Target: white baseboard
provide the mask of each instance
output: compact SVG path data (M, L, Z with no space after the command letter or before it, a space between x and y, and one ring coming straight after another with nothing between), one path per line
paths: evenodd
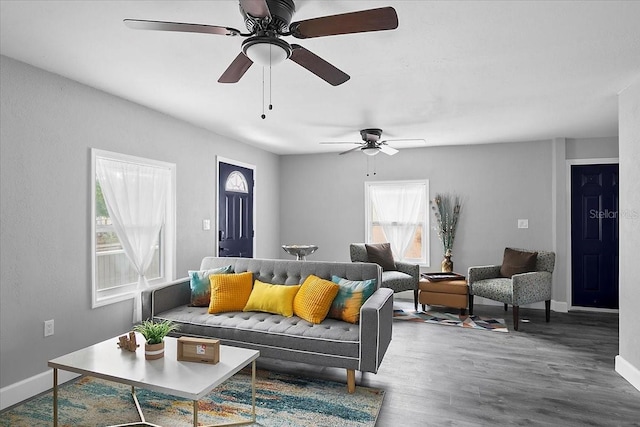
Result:
M555 312L558 312L567 313L569 310L568 302L551 300L551 310Z
M640 370L631 364L619 355L615 356L615 371L619 374L625 379L640 392Z
M53 387L53 370L50 369L45 372L4 387L0 389L0 410L2 410L46 391ZM76 378L80 375L66 371L58 370L58 384L62 384Z

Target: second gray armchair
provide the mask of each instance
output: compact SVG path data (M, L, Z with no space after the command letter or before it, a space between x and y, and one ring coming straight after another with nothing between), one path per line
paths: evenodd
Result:
M536 302L545 301L546 323L550 321L550 306L552 294L552 275L555 263L555 253L550 251L536 251L525 249L506 248L502 265L473 266L468 268L469 302L469 311L473 316L474 306L474 295L496 301L503 302L506 311L509 304L513 306L513 318L514 328L517 332L519 326L519 306Z
M418 287L420 276L419 264L412 264L398 261L394 261L395 266L395 270L389 270L383 269L381 287L389 288L395 292L409 291L413 291L414 295L414 305L416 312L418 308ZM375 262L374 260L370 260L365 243L352 243L350 246L350 256L352 262Z

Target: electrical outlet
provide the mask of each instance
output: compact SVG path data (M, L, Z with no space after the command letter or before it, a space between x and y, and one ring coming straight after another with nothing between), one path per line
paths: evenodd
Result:
M44 335L45 337L54 335L54 320L52 319L44 322Z
M210 221L209 219L204 219L202 223L203 229L204 231L210 230L211 226Z
M518 219L518 220L517 224L519 229L527 229L528 227L528 219Z

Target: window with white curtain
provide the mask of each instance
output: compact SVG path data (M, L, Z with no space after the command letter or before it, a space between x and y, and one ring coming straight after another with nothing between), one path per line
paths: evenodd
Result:
M92 195L92 308L131 298L135 298L134 320L140 320L140 292L149 286L173 280L175 261L175 164L94 149L92 149L92 171L91 175Z
M365 208L366 242L371 243L379 243L390 242L395 260L415 263L425 266L429 266L429 218L428 211L429 185L428 180L412 180L410 181L397 181L365 182Z

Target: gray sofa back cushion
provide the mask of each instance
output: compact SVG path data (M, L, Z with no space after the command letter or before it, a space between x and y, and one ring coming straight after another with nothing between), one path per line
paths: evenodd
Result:
M262 282L274 284L296 285L303 283L306 278L312 274L327 280L331 280L332 274L349 280L358 280L377 279L376 288L380 288L382 270L377 264L367 263L324 262L285 260L271 260L247 258L238 258L230 257L226 258L210 257L205 257L201 263L200 269L203 270L231 265L236 273L249 271L254 274L254 278Z

